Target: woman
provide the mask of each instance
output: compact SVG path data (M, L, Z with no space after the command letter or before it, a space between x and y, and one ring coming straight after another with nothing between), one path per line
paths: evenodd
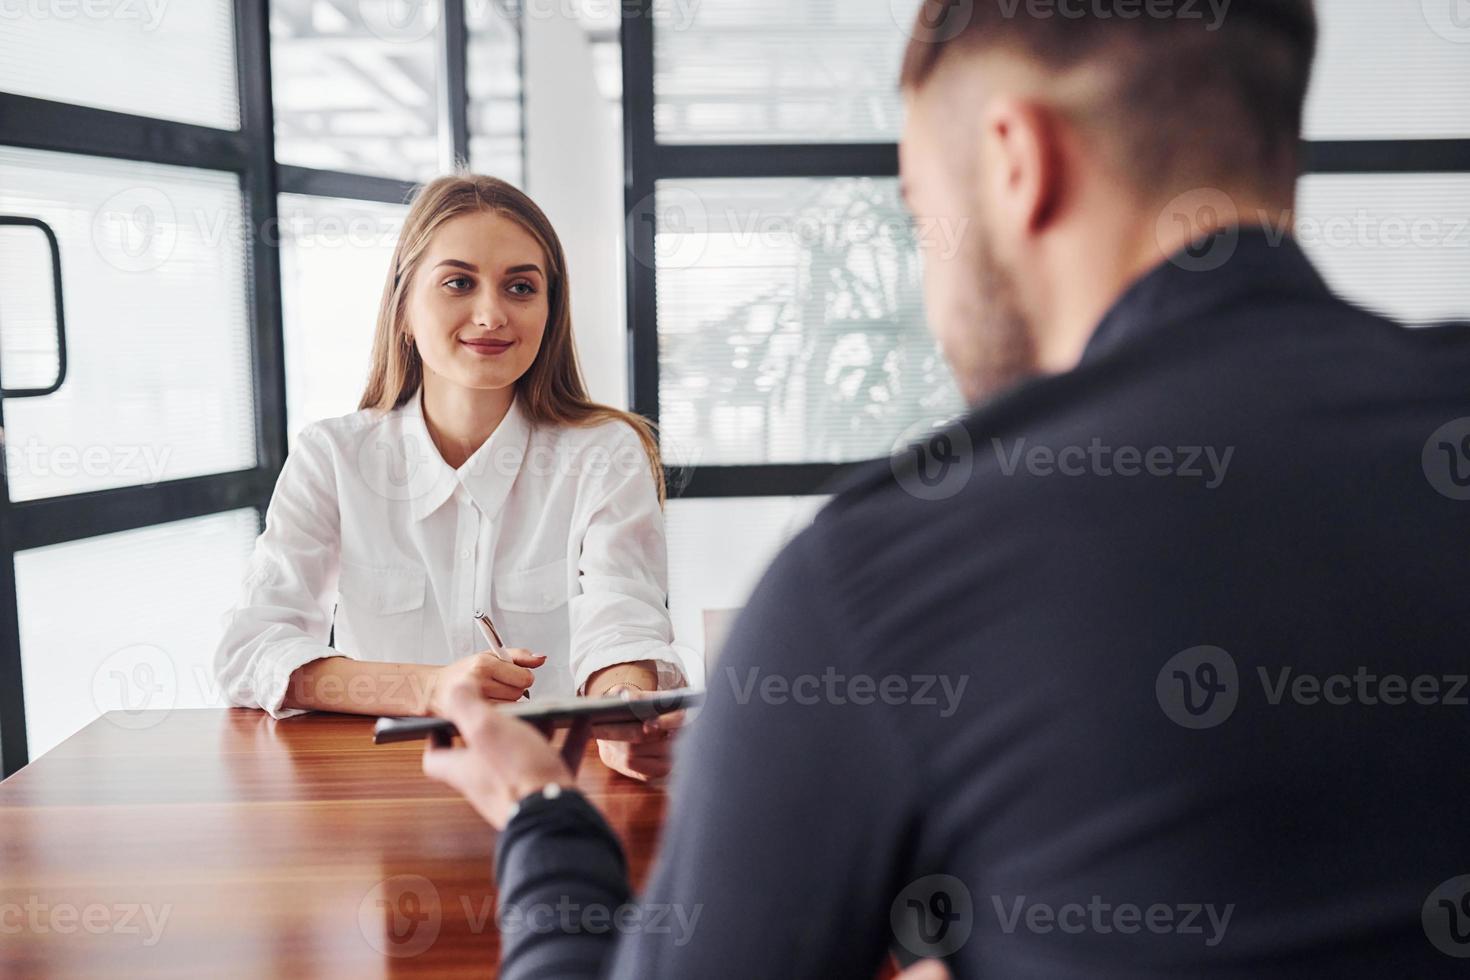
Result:
M574 351L564 252L550 221L528 197L503 181L481 176L450 176L423 187L406 218L382 296L369 379L357 413L307 426L281 471L239 604L229 614L215 663L219 680L234 703L264 709L277 719L313 709L380 715L442 714L442 698L456 679L471 678L487 701L630 693L682 685L697 667L674 649L667 607L662 473L655 438L644 419L588 401ZM673 718L599 741L603 761L635 779L658 778L667 773ZM477 615L487 613L507 645L505 660L488 651Z

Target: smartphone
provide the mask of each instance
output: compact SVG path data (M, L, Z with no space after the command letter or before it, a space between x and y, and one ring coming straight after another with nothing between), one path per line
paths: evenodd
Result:
M681 709L696 707L704 701L705 692L693 687L656 692L645 698L633 699L616 696L600 698L571 698L530 703L513 702L495 710L536 725L562 728L582 719L594 724L619 723L636 723ZM451 721L436 717L384 718L378 719L374 729L374 744L382 744L428 737L446 741L459 733Z

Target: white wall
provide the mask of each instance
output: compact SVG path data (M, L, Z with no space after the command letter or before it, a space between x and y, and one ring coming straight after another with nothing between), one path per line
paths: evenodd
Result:
M622 408L628 407L625 310L621 133L616 118L597 87L591 50L581 23L564 11L573 5L542 4L526 15L524 40L527 162L526 190L546 212L561 237L567 255L572 288L572 311L578 351L593 399Z

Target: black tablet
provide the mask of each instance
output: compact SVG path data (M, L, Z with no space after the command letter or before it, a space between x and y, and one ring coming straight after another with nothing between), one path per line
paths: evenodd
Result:
M644 698L632 699L619 696L599 698L572 698L534 702L510 702L496 710L543 728L562 728L582 719L592 724L636 723L678 710L698 706L704 699L704 691L692 687L656 692ZM455 736L458 731L450 720L434 717L418 717L400 718L384 717L378 719L374 729L374 743L381 744L431 737L447 740Z

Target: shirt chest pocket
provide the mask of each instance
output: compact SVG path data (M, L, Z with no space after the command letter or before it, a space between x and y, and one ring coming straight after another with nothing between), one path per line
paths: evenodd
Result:
M343 561L340 570L338 618L340 643L344 639L349 643L346 652L374 660L417 660L422 642L423 609L425 600L427 577L423 569L414 567L375 566Z
M567 561L565 559L529 568L513 569L495 573L494 589L497 605L506 610L525 613L541 613L550 612L565 606L568 600Z

